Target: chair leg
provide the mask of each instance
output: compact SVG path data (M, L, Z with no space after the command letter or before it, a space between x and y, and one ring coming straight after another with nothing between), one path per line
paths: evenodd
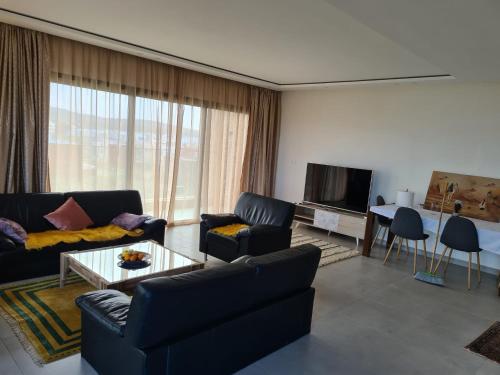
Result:
M475 253L477 254L477 268L478 284L482 283L481 282L481 277L480 260L480 256L479 252Z
M425 270L427 273L427 262L428 264L427 257L426 240L425 238L423 241L423 249L425 264ZM432 272L432 270L428 270L431 272Z
M443 276L446 276L446 272L452 255L453 249L450 249L447 261L444 268L443 272Z
M467 254L469 255L468 260L468 271L467 282L468 290L470 290L471 286L471 271L472 253L470 252Z
M416 272L416 262L418 251L418 242L419 241L415 240L414 258L413 273L415 276Z
M408 239L405 239L406 245L406 254L409 254L409 244Z
M383 244L386 237L387 231L388 231L388 227L385 227L383 232L382 236L381 240L382 238L382 244Z
M397 258L399 258L400 253L402 245L403 240L404 239L400 237L399 244L398 242Z
M384 259L384 260L383 264L385 265L391 252L397 237L398 236L395 236L388 250Z
M416 268L417 256L418 250L418 246L417 244L414 252L413 267L413 275L417 274L416 273Z
M373 248L377 240L382 227L379 224L379 226L376 233L375 237L372 243L371 248Z
M442 253L441 253L435 268L433 269L435 270L429 270L433 273L436 273L440 265L440 264L448 249L448 247L445 247L445 248Z

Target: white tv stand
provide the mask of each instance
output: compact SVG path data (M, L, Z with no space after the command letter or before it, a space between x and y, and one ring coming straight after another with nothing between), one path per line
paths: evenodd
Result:
M327 208L307 203L296 204L296 209L294 217L295 227L296 229L300 224L323 229L328 231L328 236L332 232L341 234L356 238L356 243L359 247L359 240L364 238L365 229L367 221L367 216L364 214L353 213L341 210L331 208Z

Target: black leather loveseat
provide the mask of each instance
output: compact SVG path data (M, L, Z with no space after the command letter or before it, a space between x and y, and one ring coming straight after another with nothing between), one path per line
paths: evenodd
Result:
M244 255L258 255L289 248L291 243L291 226L295 211L295 205L288 202L251 193L243 192L237 203L233 214L219 214L215 215L201 214L199 251L225 261L230 262ZM217 233L213 229L239 223L249 225L249 227L242 230L234 236L228 236Z
M244 257L230 264L170 277L162 277L141 282L136 288L132 299L121 292L113 290L104 290L87 293L77 298L76 302L82 312L82 356L102 375L122 374L127 375L230 374L310 332L314 295L313 282L320 258L320 249L309 244L257 257Z
M77 202L88 214L96 226L103 226L109 224L114 217L124 212L136 214L142 214L142 204L139 192L131 190L121 191L102 191L55 193L0 194L0 216L17 222L28 232L40 232L55 229L43 216L53 211L63 204L69 197L73 197ZM75 244L67 244L63 243L38 250L26 251L23 245L16 244L0 234L0 283L5 282L59 273L59 260L61 252L72 250L82 250L136 242L148 239L155 240L163 245L166 220L150 218L141 228L145 231L141 237L124 237L118 240L101 242L91 242L81 241Z

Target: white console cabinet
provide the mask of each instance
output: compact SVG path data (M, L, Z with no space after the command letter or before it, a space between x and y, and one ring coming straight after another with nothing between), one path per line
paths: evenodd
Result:
M363 239L367 220L367 215L348 212L340 210L325 208L309 204L301 203L296 205L296 212L294 217L295 227L296 227L302 224L305 225L320 228L328 231L328 236L332 232L350 236L356 238L357 246L359 243L359 239Z

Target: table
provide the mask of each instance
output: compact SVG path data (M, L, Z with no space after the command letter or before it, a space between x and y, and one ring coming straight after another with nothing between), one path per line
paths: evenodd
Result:
M473 221L477 228L480 246L484 250L500 255L500 223L496 223L477 219L468 218ZM381 215L392 219L399 207L395 205L384 205L382 206L371 206L368 214L363 246L363 256L370 256L371 246L373 239L373 228L376 215ZM428 210L419 207L415 208L422 218L424 230L432 233L436 233L440 213L435 211ZM451 215L444 213L442 223L441 230ZM390 231L386 245L388 249L394 236ZM498 292L500 297L500 276L499 274Z
M115 289L124 291L133 289L140 281L161 276L170 276L204 268L204 263L193 260L164 247L152 241L144 241L139 243L82 251L73 251L60 254L60 287L64 286L68 273L72 270L98 289ZM151 254L151 264L144 268L131 270L118 267L118 256L126 248Z

